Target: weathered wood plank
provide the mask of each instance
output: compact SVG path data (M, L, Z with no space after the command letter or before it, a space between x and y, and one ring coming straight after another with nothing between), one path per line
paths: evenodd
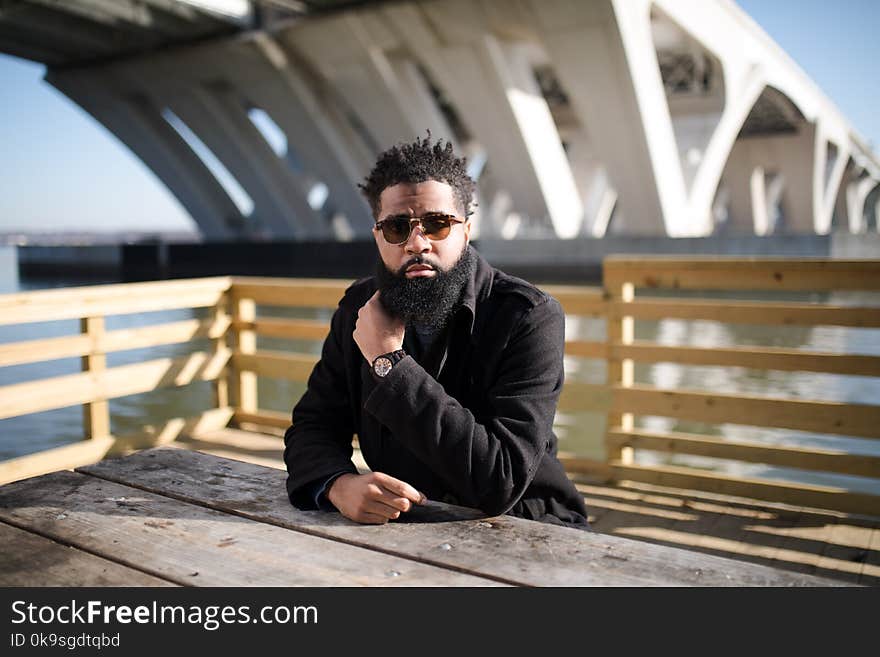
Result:
M735 460L826 472L835 472L867 477L880 477L880 457L855 454L824 448L806 448L745 442L734 442L711 436L675 432L659 433L640 430L627 432L613 429L608 432L608 442L645 450L696 455L714 458Z
M93 342L91 337L87 335L72 335L59 337L0 344L0 367L65 358L83 356L91 350Z
M332 309L336 308L345 291L353 281L347 280L319 279L295 279L248 277L233 277L231 290L234 299L251 300L258 304L285 306L316 307Z
M609 347L610 357L622 359L627 358L642 362L670 362L689 365L712 365L788 371L803 371L865 376L880 376L880 356L813 352L804 350L763 347L702 348L683 346L669 346L646 342L636 342L629 345L614 344ZM568 343L565 350L568 354Z
M790 429L874 439L880 438L880 406L827 401L810 401L740 394L709 393L691 390L671 390L642 385L613 388L611 401L613 410L629 411L638 415L658 415L711 423L730 423Z
M174 586L171 582L144 573L140 571L62 544L4 523L0 523L0 586L23 587L48 586Z
M279 428L286 430L291 424L291 413L285 413L261 409L254 413L249 413L236 409L231 421L238 424L247 423L269 427Z
M187 281L165 281L154 283L136 283L107 286L90 286L79 288L21 293L0 296L0 325L125 314L149 312L181 308L207 307L217 305L228 285L228 278L221 277L216 279L203 279Z
M556 285L540 285L541 289L555 298L562 306L565 314L594 317L603 317L606 312L607 301L604 289L599 287Z
M258 397L257 374L245 367L233 360L230 393L233 406L248 412L255 412L258 407ZM256 319L256 305L253 300L245 298L236 298L233 293L232 300L233 315L236 322L251 323ZM234 333L234 354L248 357L256 352L257 338L253 331L243 329Z
M44 474L58 470L72 468L100 461L110 451L115 441L113 437L106 437L82 441L26 455L5 460L0 463L0 485Z
M492 585L498 583L286 529L122 485L80 473L58 472L0 487L0 520L179 584L198 586L321 586ZM280 488L260 500L252 500L257 505L285 497ZM185 452L170 448L169 453Z
M768 564L777 558L782 537L775 534L763 534L755 530L765 525L786 526L793 524L797 514L789 512L776 512L764 509L752 508L744 505L734 508L697 502L689 502L688 506L698 511L720 509L718 522L713 525L710 534L706 534L700 546L704 548L722 551L735 558L753 560Z
M299 511L291 506L283 493L286 473L254 465L222 459L201 453L158 448L113 461L107 461L83 468L83 472L272 524L397 555L404 555L431 564L527 585L566 586L593 585L645 586L650 585L827 585L833 582L790 575L767 568L671 548L653 546L640 542L510 517L434 522L429 520L449 520L451 512L475 512L436 503L412 513L409 522L397 522L382 526L361 526L346 520L336 513Z
M566 341L564 347L566 356L573 357L604 359L606 358L608 349L606 343L602 342L578 341L574 340L572 341Z
M780 258L731 258L716 256L701 258L609 256L603 262L603 280L606 286L633 282L637 287L691 289L788 290L880 290L880 260L843 260L819 258L784 259Z
M868 548L868 552L860 576L859 583L863 585L871 585L876 586L880 585L880 523L873 528Z
M83 422L84 436L88 439L99 439L109 437L110 431L110 419L109 406L106 396L101 396L85 404L83 408ZM106 374L106 354L94 347L92 350L81 358L81 370L98 379ZM104 317L86 317L80 320L81 332L89 336L93 343L98 343L103 337L105 333L105 322Z
M86 373L54 377L31 382L15 384L0 388L0 419L62 407L87 403L97 399L107 399L154 390L165 387L186 385L195 381L211 381L217 378L223 370L232 354L228 349L218 353L196 352L176 358L161 358L134 364L111 368L99 373Z
M633 317L624 314L618 315L609 314L606 320L606 349L615 344L629 344L633 343L635 325ZM606 383L610 387L630 388L634 382L634 362L630 359L609 359L606 363ZM630 282L618 282L616 283L604 283L609 295L609 307L625 309L626 305L634 301L635 288ZM620 426L630 430L634 425L634 414L632 409L609 407L607 407L606 427ZM633 450L612 445L605 440L606 460L618 460L629 462L633 457Z
M784 563L786 568L808 574L816 573L816 566L820 558L825 544L828 540L835 520L831 517L819 517L802 508L800 513L794 523L781 529L780 533L783 539L776 557L777 561Z
M825 509L833 509L855 514L877 515L880 508L880 496L825 486L743 477L733 477L699 469L675 466L654 466L627 464L611 461L611 466L619 480L628 480L678 488L702 490L720 494Z
M16 365L64 358L84 356L92 351L104 353L186 342L196 339L205 338L217 339L223 336L229 325L229 321L217 321L210 318L201 320L195 319L136 328L109 331L98 337L86 335L75 335L18 342L0 345L0 366Z
M233 325L236 330L243 331L252 331L258 335L277 338L294 339L324 340L328 335L330 327L329 322L316 320L294 319L261 318L252 321L238 320Z
M196 416L185 418L173 418L158 426L149 425L134 433L82 441L6 460L0 462L0 485L64 469L70 469L96 462L109 455L120 455L133 450L165 445L188 435L206 433L225 427L234 413L230 407L207 410Z
M880 308L776 302L756 302L710 299L662 299L640 298L632 303L615 303L609 306L609 311L616 316L624 314L640 319L658 320L667 318L711 320L730 323L769 325L842 326L858 328L880 328Z
M307 381L315 364L320 359L318 355L262 350L255 353L235 353L232 358L232 363L235 368L243 372L252 372L257 375L296 381Z
M229 288L231 281L230 277L220 276L200 278L130 283L104 284L13 293L0 295L0 310L4 311L27 307L50 305L64 306L137 297L141 298L148 297L177 296L194 292L208 291L223 292ZM73 315L70 317L80 317L85 315Z
M863 572L869 546L872 529L870 526L859 526L847 523L845 519L838 519L831 529L827 542L821 556L816 565L817 572L832 570L841 573L840 577L855 583L859 581L860 576Z

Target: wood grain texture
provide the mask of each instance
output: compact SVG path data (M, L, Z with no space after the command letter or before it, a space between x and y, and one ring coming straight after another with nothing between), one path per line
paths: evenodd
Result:
M60 586L174 586L170 582L114 562L62 544L4 523L0 523L0 586L21 587Z
M244 277L233 277L231 291L234 299L247 299L259 304L286 306L315 307L332 309L336 308L345 291L353 281L347 280L317 279L299 279Z
M610 311L617 314L625 312L637 319L649 319L656 320L670 318L693 320L699 319L740 324L781 325L798 325L811 326L820 325L871 328L880 327L880 308L827 305L780 302L757 302L711 299L662 299L640 298L631 304L614 303L609 307Z
M232 416L232 408L210 409L192 418L173 418L158 426L147 425L140 432L82 441L5 460L0 462L0 485L62 469L70 469L96 462L109 455L120 455L134 450L168 444L194 433L203 434L225 427Z
M702 490L725 495L810 507L818 509L831 509L849 513L876 516L880 513L880 496L827 486L744 477L735 477L693 468L674 466L655 466L628 464L612 461L610 465L614 471L618 480L627 480L677 488Z
M732 441L713 436L674 432L661 433L646 431L636 431L624 432L613 427L608 433L609 442L639 449L679 454L689 454L722 459L727 459L809 470L849 474L866 477L880 478L880 457L848 453L838 450L813 447L809 448L749 442Z
M631 282L637 287L691 289L783 290L880 290L880 260L842 260L822 258L769 258L755 257L745 258L714 256L701 258L609 256L603 262L603 280L606 286Z
M0 419L57 408L155 390L160 388L186 385L195 381L213 381L222 373L231 356L229 349L218 353L196 352L176 358L163 358L106 369L101 372L87 372L10 385L0 388Z
M91 286L0 295L0 325L135 313L184 308L215 306L229 286L230 279L225 277L214 278Z
M612 409L622 412L627 410L639 415L658 415L711 423L729 423L789 429L873 439L880 438L880 406L827 401L811 401L740 394L712 393L680 389L672 390L643 385L634 385L630 387L615 387L612 391Z
M303 382L307 381L315 365L319 359L318 355L283 352L267 350L263 350L253 353L235 353L232 358L233 367L242 372L252 372L260 376Z
M59 472L0 487L0 520L178 584L196 586L419 586L494 585L494 582L312 536L151 493L79 473ZM171 454L184 450L169 449Z
M669 362L691 365L710 365L751 368L765 370L804 371L876 377L880 375L880 360L879 356L813 352L807 350L760 347L703 348L682 346L670 346L641 341L628 345L611 345L608 350L611 358L629 358L642 362Z
M434 502L409 518L410 522L397 522L382 526L357 525L335 513L298 511L289 504L283 491L287 473L246 463L231 461L195 452L158 448L113 461L106 461L83 468L83 472L260 521L396 555L403 555L445 568L492 577L499 581L538 586L636 586L725 585L752 586L833 585L837 583L701 554L511 517L479 518L451 521L467 511Z

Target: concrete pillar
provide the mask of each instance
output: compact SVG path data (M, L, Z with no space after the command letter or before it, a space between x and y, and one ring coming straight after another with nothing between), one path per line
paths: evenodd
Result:
M533 75L525 44L501 41L479 27L468 29L462 23L474 17L473 7L454 3L423 4L424 15L413 5L390 5L382 10L397 34L452 100L467 126L487 153L489 166L499 183L498 193L509 194L512 209L534 220L548 220L557 236L567 238L577 235L583 219L583 206L553 119Z
M849 158L850 153L844 140L837 140L831 141L831 137L825 133L821 124L815 135L814 153L815 152L813 180L814 200L814 223L813 228L817 234L826 234L830 232L837 193L842 181ZM836 149L836 155L832 158L832 143Z
M401 141L411 141L429 129L435 138L453 138L451 130L438 110L426 85L418 81L418 72L407 57L387 54L398 44L396 37L388 32L387 28L364 12L348 12L341 15L307 21L293 27L284 35L284 43L291 48L332 86L338 96L344 99L368 131L374 146L374 155Z
M754 69L741 79L725 79L728 90L722 115L702 155L701 161L692 181L688 200L691 217L712 217L712 206L728 161L731 156L737 136L745 120L764 87L764 82L758 71ZM740 178L739 185L743 184L745 178Z
M248 59L256 60L252 66L268 69L264 78L246 88L247 97L267 112L285 133L289 147L302 163L306 171L328 186L329 197L337 211L345 215L356 236L365 237L371 235L373 220L369 207L355 185L365 177L371 163L364 157L359 157L352 141L347 140L326 104L321 100L293 61L279 44L266 34L257 34L251 42L240 45L248 50Z
M866 228L871 229L880 235L880 182L878 184L870 195L867 201L874 201L871 204L865 219Z
M768 178L776 179L779 175L785 186L780 190L785 223L780 229L792 233L809 233L814 231L814 196L815 128L809 124L800 125L797 134L782 134L744 137L735 142L723 174L724 181L730 192L731 230L738 232L749 232L764 225L760 217L755 217L752 208L752 177L755 170L760 168Z
M648 1L642 0L620 3L613 0L585 3L571 3L560 0L531 0L541 38L560 81L569 96L573 110L588 133L599 159L604 163L613 187L620 191L619 205L623 215L614 221L616 230L630 234L663 235L701 234L706 228L689 226L685 212L685 188L664 90L652 44Z
M208 89L195 87L188 96L175 98L168 105L192 129L224 164L255 202L254 216L268 228L274 237L321 237L329 235L329 228L307 203L304 192L287 166L273 151L249 119L232 90Z
M870 194L880 183L875 179L864 173L863 176L854 180L847 186L846 193L848 222L851 233L862 233L866 228L866 223L865 221L866 213L870 213L872 209L866 205Z
M227 72L241 67L241 63L229 53L224 43L187 48L139 58L120 65L129 85L139 85L149 93L158 106L169 107L211 151L253 200L255 206L250 220L275 237L308 238L331 236L330 226L308 204L306 191L285 161L278 157L248 117L245 100ZM216 61L224 61L225 65L218 69ZM245 68L238 75L248 75Z
M245 221L232 200L210 171L175 131L164 120L156 107L143 96L137 99L117 94L120 85L111 69L95 69L74 71L52 71L47 74L46 80L78 104L109 130L142 160L169 189L192 217L205 239L212 240L232 239L241 235Z
M567 153L573 175L577 183L579 194L584 204L584 219L580 234L586 236L601 237L605 235L612 211L617 201L617 192L612 187L602 161L598 158L585 130L581 130L567 137Z

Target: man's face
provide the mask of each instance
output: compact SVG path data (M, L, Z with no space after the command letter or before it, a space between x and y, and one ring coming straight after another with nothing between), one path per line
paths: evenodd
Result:
M449 234L444 240L434 241L424 235L419 224L415 223L409 237L403 244L393 245L386 242L380 230L374 229L373 233L381 258L388 270L394 273L403 273L407 278L434 277L438 268L446 272L458 261L468 243L471 221L463 223L453 223ZM395 216L421 217L426 214L437 213L451 215L464 220L462 210L452 187L446 183L430 180L419 183L401 183L387 188L381 192L378 221ZM416 265L409 261L421 256L421 263Z

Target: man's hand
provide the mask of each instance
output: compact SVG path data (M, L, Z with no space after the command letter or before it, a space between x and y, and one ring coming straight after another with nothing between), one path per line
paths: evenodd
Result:
M341 475L334 480L327 494L328 500L339 510L342 515L356 522L372 524L382 524L399 517L401 513L410 510L412 504L423 504L428 499L410 485L380 471L359 475L348 473Z
M402 348L405 331L405 324L402 319L390 315L384 308L379 299L378 291L359 309L353 337L365 359L371 364L376 357Z

